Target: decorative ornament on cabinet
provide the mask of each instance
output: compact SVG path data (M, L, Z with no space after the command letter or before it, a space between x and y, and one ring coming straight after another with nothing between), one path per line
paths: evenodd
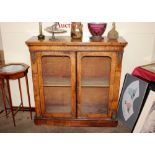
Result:
M83 24L80 22L72 22L71 25L71 38L74 39L80 39L81 40L83 36Z
M59 26L58 28L59 22L53 22L55 23L51 26L45 28L45 31L52 34L51 38L48 40L56 40L55 34L67 33L65 32L68 32L64 29L60 29Z
M45 37L42 32L42 22L39 22L39 31L38 40L44 40L45 38Z
M88 23L88 27L89 31L90 32L92 36L90 37L91 41L98 41L96 42L101 41L105 38L101 35L103 35L106 29L107 25L107 23L101 22L103 23L98 23L90 22L92 23Z
M116 25L114 21L112 24L112 29L108 32L108 36L107 36L109 40L117 40L119 36L118 32L116 30Z

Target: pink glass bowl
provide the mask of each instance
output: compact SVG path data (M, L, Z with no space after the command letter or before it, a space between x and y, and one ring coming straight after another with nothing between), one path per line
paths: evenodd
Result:
M107 23L88 23L88 28L90 32L93 37L102 37L102 36L106 29L107 25Z

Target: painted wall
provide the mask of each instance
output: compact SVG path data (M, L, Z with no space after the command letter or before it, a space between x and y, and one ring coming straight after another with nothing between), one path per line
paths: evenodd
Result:
M0 30L0 50L3 50L2 42L1 29Z
M4 64L4 57L3 46L2 41L1 28L0 29L0 64Z
M120 35L124 37L127 41L129 45L125 48L125 52L124 54L122 70L121 79L121 87L123 82L124 76L127 73L131 73L136 66L143 65L149 63L151 63L154 59L155 61L155 23L116 23L117 25L117 29ZM3 46L6 63L15 62L21 62L26 63L30 65L30 57L28 49L26 45L25 46L25 41L31 37L31 36L38 35L38 23L32 23L26 22L28 23L21 23L15 22L17 23L0 23ZM18 105L19 99L19 95L17 82L11 82L12 93L13 99L13 103L14 105ZM28 74L30 86L30 89L32 105L34 106L33 89L32 81L31 68ZM86 38L90 35L87 28L87 24L85 22L84 27L84 37ZM105 35L107 35L107 33L111 28L111 23L108 23L108 26L106 30ZM26 106L27 104L27 97L28 96L24 95L24 102ZM43 27L45 27L51 25L51 23L43 23ZM22 79L23 88L22 86L24 92L25 90L25 84L23 80ZM68 34L69 36L69 31Z

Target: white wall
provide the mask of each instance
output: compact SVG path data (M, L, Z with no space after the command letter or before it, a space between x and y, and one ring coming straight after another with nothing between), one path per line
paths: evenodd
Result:
M127 40L128 44L125 50L123 61L121 80L121 86L123 81L125 73L131 73L135 67L141 65L145 64L150 63L154 60L155 60L155 23L116 23L117 25L117 29L120 35L124 37ZM38 35L38 23L21 23L15 22L17 23L0 23L1 29L2 39L4 52L4 56L6 61L6 63L15 62L22 62L26 63L30 65L30 57L28 49L26 45L25 46L25 41L31 37L31 36ZM12 83L11 82L12 93L14 104L16 106L19 101L19 95L18 91L16 91L18 87L16 82ZM28 75L29 77L30 89L32 104L34 106L33 90L32 81L31 70L30 70ZM85 22L84 27L84 36L86 39L89 35L88 28L87 30L87 25ZM108 26L106 30L105 35L107 34L111 27L111 23L108 23ZM27 96L24 95L24 102L27 103ZM51 23L43 23L44 28L45 27ZM25 90L25 87L22 88Z
M153 61L155 61L155 23L118 23L118 25L117 29L118 29L120 34L127 40L128 44L125 50L122 67L121 86L124 78L124 76L127 72L131 73L136 66L138 66L150 63Z
M33 35L36 35L37 33L37 23L19 23L15 22L17 23L0 23L1 27L1 31L3 47L5 60L5 63L18 62L27 63L25 64L31 65L30 61L30 57L28 49L25 43L25 41ZM20 101L19 91L17 83L17 81L11 81L11 90L12 95L13 105L19 105ZM32 80L31 70L30 68L28 75L29 83L30 87L31 101L33 107L34 105L34 98ZM24 93L23 94L23 98L25 106L28 106L28 102L26 92L25 80L23 78L22 81L22 88Z
M0 29L0 50L3 50L2 40L1 31L1 27Z

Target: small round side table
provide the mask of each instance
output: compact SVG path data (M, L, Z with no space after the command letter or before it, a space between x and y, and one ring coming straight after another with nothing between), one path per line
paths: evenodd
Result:
M4 86L4 81L6 80L7 87L9 99L9 102L12 115L14 126L16 126L15 120L15 116L21 106L23 111L24 111L23 100L22 95L21 84L20 79L24 77L25 77L27 92L29 105L30 115L30 116L32 120L32 115L30 99L29 87L27 74L28 72L29 66L25 64L21 63L11 63L9 64L1 65L0 68L0 77L1 83L2 97L4 105L6 116L7 117L6 99L6 96ZM18 80L19 89L21 101L21 103L18 108L14 110L13 106L12 101L11 93L9 80Z

